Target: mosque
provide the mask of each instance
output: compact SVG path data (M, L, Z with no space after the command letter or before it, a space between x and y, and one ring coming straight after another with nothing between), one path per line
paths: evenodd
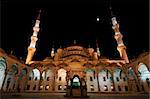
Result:
M61 93L66 93L66 96L85 96L89 93L112 93L117 94L126 93L124 94L133 93L148 93L150 89L150 68L149 59L150 53L146 52L142 54L137 58L133 60L129 60L126 51L126 47L124 44L122 39L123 37L119 29L119 24L114 16L112 18L112 28L114 31L114 37L116 41L117 45L117 49L120 55L120 59L109 59L101 57L101 54L97 43L96 51L94 48L87 48L80 46L76 44L63 48L58 48L56 53L52 47L51 55L46 57L44 60L34 61L32 59L36 50L36 41L38 40L37 36L40 29L39 25L40 23L40 12L33 28L33 35L31 36L31 40L30 44L28 48L28 53L25 62L20 60L16 57L14 55L8 54L2 49L0 49L0 91L5 93L12 92L20 93L23 92L37 92L46 93L50 92Z

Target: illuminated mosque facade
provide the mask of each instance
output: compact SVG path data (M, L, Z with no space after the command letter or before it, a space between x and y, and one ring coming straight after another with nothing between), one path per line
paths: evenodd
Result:
M66 93L66 95L70 96L76 94L86 96L86 94L91 92L100 93L148 93L150 89L150 70L149 57L150 55L148 51L142 54L136 59L132 60L128 60L128 56L126 52L126 47L124 44L122 39L123 37L119 29L119 23L117 23L116 17L112 17L112 28L114 31L114 37L117 43L117 49L120 55L120 60L114 60L101 57L101 54L97 43L97 49L91 48L85 48L76 44L69 46L65 48L58 48L56 52L54 52L54 48L52 48L51 55L47 57L43 60L36 61L32 60L32 56L33 57L36 50L36 41L38 40L37 36L40 29L39 25L40 23L40 13L37 18L33 29L33 34L31 37L31 42L28 48L28 52L27 57L25 62L21 61L14 56L10 54L5 53L5 51L1 49L0 52L0 88L1 92L54 92L58 93L62 92Z

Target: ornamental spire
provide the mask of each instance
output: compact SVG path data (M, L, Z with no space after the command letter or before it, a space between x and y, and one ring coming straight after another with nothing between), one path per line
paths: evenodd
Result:
M28 63L32 60L32 56L33 57L36 50L35 45L36 47L36 42L38 39L38 37L37 36L40 29L39 27L40 23L40 18L41 10L39 10L39 13L34 26L33 29L33 35L31 36L31 40L30 44L28 48L28 54L26 60L26 64L30 64Z
M98 43L98 40L96 38L96 44L97 54L100 58L100 51Z
M54 46L54 42L53 40L52 45L51 56L53 58L55 54L54 49L55 51Z
M123 42L122 37L123 39L123 36L120 31L119 28L119 24L116 19L116 18L113 13L112 10L111 6L110 8L111 14L112 19L111 17L112 22L112 26L113 24L112 29L113 29L115 33L114 37L116 40L118 45L117 48L118 52L119 50L120 56L121 58L125 60L126 63L129 63L128 57L126 51L126 47Z

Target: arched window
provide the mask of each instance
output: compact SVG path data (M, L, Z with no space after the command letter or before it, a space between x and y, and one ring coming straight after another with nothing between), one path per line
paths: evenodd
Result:
M46 78L46 73L47 72L43 71L42 76L42 80L45 80Z
M6 85L6 88L7 90L11 81L11 78L8 78Z
M31 71L29 76L29 80L32 80L34 77L33 71Z
M13 64L9 72L9 75L17 74L18 72L18 64Z
M150 71L148 71L148 69L145 64L141 63L140 62L138 70L139 74L141 80L147 80L145 79L150 78Z
M52 70L50 69L43 71L42 75L42 79L45 80L46 79L48 81L52 78L53 74Z
M148 88L150 81L149 82L150 76L150 72L146 66L145 64L141 63L140 62L138 69L139 74L139 78L141 82L141 87L142 85L143 89L148 91L149 89Z
M21 80L23 76L26 76L27 72L27 68L23 68L25 69L22 69L20 75L19 76L19 80Z
M124 81L126 81L126 77L125 72L121 69L116 67L114 71L114 80L118 82L121 80Z
M100 88L100 89L102 92L107 91L112 91L112 88L111 88L113 85L112 76L109 70L100 70L98 74L98 80ZM106 86L106 84L107 84L107 85Z
M69 86L71 86L71 80L69 78L68 85Z
M46 72L46 78L48 82L50 79L53 79L53 71L50 69L49 68Z
M59 81L65 81L66 79L66 77L67 73L66 75L66 70L61 68L61 69L58 70L58 78L60 79L61 76L61 80Z
M91 81L93 81L95 77L94 78L95 74L94 76L94 70L90 69L87 69L83 72L86 72L86 77L87 81L93 82Z
M130 79L135 79L136 76L134 70L133 71L132 67L129 67L128 71L128 75Z
M141 63L140 62L138 70L141 75L141 76L145 76L145 77L150 74L150 71L149 73L148 69L145 64Z
M35 79L39 80L40 78L40 71L37 69L33 69L34 79Z
M149 78L146 78L146 81L149 87L150 82Z
M0 58L0 91L4 80L5 75L6 63L5 59L1 57Z
M31 78L32 79L36 80L40 80L40 71L37 69L33 69L30 74L29 79Z
M6 62L4 58L0 57L0 71L7 69L6 68Z
M83 71L86 73L86 80L87 92L98 91L98 83L94 83L97 82L97 78L95 74L95 70L91 68L88 68Z
M27 73L27 68L26 68L22 70L22 74L24 77Z
M66 90L67 80L66 81L67 71L65 69L61 68L57 71L57 75L58 74L56 78L56 82L55 89L58 91L62 91ZM50 75L53 73L51 72L49 76L51 80L52 79L54 78L54 76ZM57 87L58 87L58 88L57 89Z
M117 91L127 91L127 88L128 84L127 79L125 73L121 68L117 67L115 67L114 72L113 76L114 74L114 82L116 90Z
M78 77L74 77L72 86L75 87L80 87L79 77L78 79Z

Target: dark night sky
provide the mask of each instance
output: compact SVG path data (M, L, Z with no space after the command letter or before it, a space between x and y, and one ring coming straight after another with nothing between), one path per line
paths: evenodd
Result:
M30 37L32 34L32 27L33 27L38 13L38 9L42 8L40 30L38 37L39 39L36 46L37 51L34 57L35 60L40 60L50 55L49 53L51 49L52 45L53 40L55 48L57 48L61 45L63 47L69 46L75 38L77 40L77 44L81 45L87 48L89 44L95 48L95 40L97 37L100 48L102 55L107 57L114 58L118 58L119 54L116 48L117 44L114 38L114 33L112 29L111 18L109 8L110 0L88 1L81 2L77 1L69 1L61 2L63 1L40 2L14 1L10 1L4 0L1 5L2 6L1 19L2 23L1 24L1 46L8 54L12 50L14 51L14 55L18 57L22 57L25 59L27 52L27 48L30 43ZM116 2L113 0L111 0L112 9L118 20L120 24L120 29L124 37L123 39L125 44L127 47L127 52L129 56L129 59L132 59L134 57L145 51L149 51L149 7L148 0L142 0L134 2L131 0L119 0ZM96 18L98 15L100 19L100 22L96 22Z

